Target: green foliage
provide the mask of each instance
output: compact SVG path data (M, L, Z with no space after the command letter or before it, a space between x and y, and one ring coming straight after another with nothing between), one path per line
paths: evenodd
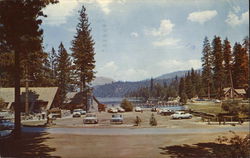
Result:
M226 111L231 114L235 115L244 114L249 115L250 113L250 111L249 104L243 104L239 102L241 101L235 100L231 101L224 101L222 104L222 109Z
M121 107L126 111L128 112L129 111L133 111L133 107L132 103L127 100L128 99L123 99L121 103Z
M205 37L203 45L203 49L202 54L203 55L201 59L202 63L202 79L204 84L205 82L204 87L205 91L207 92L207 95L210 99L210 92L212 80L212 51L209 41L207 37Z
M223 47L223 53L224 59L225 75L225 81L224 86L226 87L230 87L231 85L231 81L232 65L232 59L233 61L231 47L229 40L227 38L224 40Z
M150 118L149 123L151 126L157 126L157 122L156 117L155 119L153 112Z
M138 126L141 124L141 120L139 116L136 116L136 119L134 121L135 125Z
M218 145L218 146L215 151L215 154L217 158L249 158L250 156L250 149L249 151L250 145L250 134L249 134L244 137L243 138L237 135L233 132L231 130L231 132L233 135L233 137L229 138L224 136L220 137L217 138L217 141L222 145Z
M73 60L74 64L74 72L77 77L76 81L80 81L77 84L79 85L80 91L84 93L84 104L87 105L87 94L89 89L88 84L92 82L94 80L95 76L95 72L94 70L95 66L95 62L94 55L95 55L94 48L94 42L91 35L91 29L88 27L90 26L86 12L86 10L84 6L82 6L82 8L79 12L80 15L79 19L79 23L78 23L76 28L77 32L72 41L72 48L71 46Z
M4 100L1 98L0 99L0 110L5 108Z
M57 85L59 88L59 104L62 105L62 104L65 99L66 94L68 90L69 85L71 81L71 62L68 54L62 43L61 43L59 47L58 54L58 56L57 61L58 65L56 69L57 75Z
M246 48L242 47L242 45L238 43L235 43L233 51L234 58L233 63L233 82L235 87L238 88L246 88L248 87L248 83L249 77L248 79L249 65L249 56Z
M223 58L222 45L221 40L219 36L215 36L212 43L213 48L212 53L213 57L212 64L213 72L214 72L213 76L214 80L214 84L216 88L216 95L219 99L221 97L222 93L223 86L224 80L224 73Z

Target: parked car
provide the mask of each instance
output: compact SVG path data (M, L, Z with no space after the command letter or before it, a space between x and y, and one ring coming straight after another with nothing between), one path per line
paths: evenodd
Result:
M186 113L182 111L178 111L173 114L171 116L172 119L188 119L192 118L192 115L188 113Z
M97 124L98 122L98 120L96 114L94 114L88 113L90 114L86 114L86 116L83 120L83 123L86 124Z
M142 108L140 107L135 107L135 112L143 112Z
M122 124L123 122L123 116L120 114L116 114L112 115L112 117L110 121L111 123L118 124Z
M73 117L81 117L81 113L78 111L73 111Z
M81 115L85 115L86 113L87 112L82 109L75 109L74 108L73 113L76 112L80 112Z
M14 124L11 120L5 119L0 119L0 131L3 130L13 130L14 128Z
M215 102L213 103L221 103L221 101L217 99L213 101Z
M121 108L122 107L117 107L118 112L125 112L125 109Z
M113 108L109 108L108 111L110 113L117 113L119 111L117 109L112 107Z
M160 112L160 114L166 116L166 115L170 115L175 113L175 111L165 108L164 110L163 108Z

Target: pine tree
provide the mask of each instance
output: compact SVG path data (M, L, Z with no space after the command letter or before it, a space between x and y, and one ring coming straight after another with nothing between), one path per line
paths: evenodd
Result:
M203 85L205 85L205 89L207 93L208 98L210 99L211 88L212 80L212 54L211 47L209 41L207 37L205 37L203 44L203 48L202 55L203 53L202 62L202 75Z
M59 104L60 106L63 105L64 99L65 101L66 94L68 90L71 79L70 77L71 77L70 71L71 69L71 63L70 58L67 52L62 43L60 43L58 52L58 56L57 60L58 66L56 70L57 72L57 84L59 88Z
M180 79L179 88L179 92L178 92L181 99L180 100L181 102L185 104L187 100L186 90L185 85L185 80L183 77Z
M44 15L42 9L46 7L50 3L56 2L56 0L35 0L37 1L26 0L18 1L2 0L0 3L0 49L6 52L14 52L15 56L14 60L15 60L14 68L15 70L14 74L15 82L15 107L14 105L15 113L15 126L14 133L17 138L20 137L21 126L20 111L20 80L21 68L20 63L21 57L26 56L26 54L32 53L35 51L39 51L41 47L43 30L38 27L42 24L42 20L38 18Z
M215 36L213 42L213 48L212 52L213 58L213 63L212 61L214 75L213 76L214 80L214 84L216 91L217 98L220 98L222 96L222 92L224 80L224 73L223 60L223 56L221 40L219 36Z
M247 49L243 48L241 44L239 43L235 43L233 51L234 60L233 63L233 77L234 87L237 88L247 88L248 86L248 82L249 78L248 77L249 65L249 61L248 56Z
M186 89L186 93L188 98L190 99L194 97L195 95L195 89L192 83L190 72L188 72L188 74L185 79L185 82L186 86L185 84Z
M57 60L58 56L53 46L52 49L49 55L49 60L51 72L51 78L55 79L53 78L55 78L57 74L56 73L57 63L58 65Z
M72 46L71 50L74 52L72 54L74 61L77 77L78 75L80 83L80 88L83 93L84 101L85 106L87 106L87 99L88 85L92 82L95 77L94 74L95 74L94 70L95 66L94 54L95 56L94 49L94 42L91 35L91 29L90 29L85 7L83 5L82 8L80 12L79 22L76 29L78 33L74 36L74 40L72 42Z
M227 87L231 87L231 82L232 66L232 54L231 47L230 43L227 38L224 40L223 49L224 60L225 74L225 81L224 86Z

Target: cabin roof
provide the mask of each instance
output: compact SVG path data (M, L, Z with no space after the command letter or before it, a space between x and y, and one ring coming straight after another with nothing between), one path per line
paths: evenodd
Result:
M50 109L56 94L58 90L58 87L29 87L29 91L35 92L34 93L38 96L37 100L41 101L48 102L46 106L46 110ZM5 101L3 102L12 103L14 102L15 95L15 90L12 86L11 88L0 88L0 98L1 98ZM25 89L26 88L22 87L20 89L20 95L22 95L22 93L25 93Z

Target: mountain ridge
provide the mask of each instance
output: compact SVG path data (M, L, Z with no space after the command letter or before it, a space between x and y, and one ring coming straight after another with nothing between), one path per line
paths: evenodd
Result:
M110 83L106 83L102 85L98 85L94 86L94 95L97 97L124 97L129 93L134 91L142 87L146 87L150 85L150 79L144 79L146 80L136 81L115 81ZM178 71L164 74L154 78L154 83L156 83L163 84L164 82L168 84L169 83L171 82L173 78L177 77L181 77L185 75L189 70L185 70L181 71Z

